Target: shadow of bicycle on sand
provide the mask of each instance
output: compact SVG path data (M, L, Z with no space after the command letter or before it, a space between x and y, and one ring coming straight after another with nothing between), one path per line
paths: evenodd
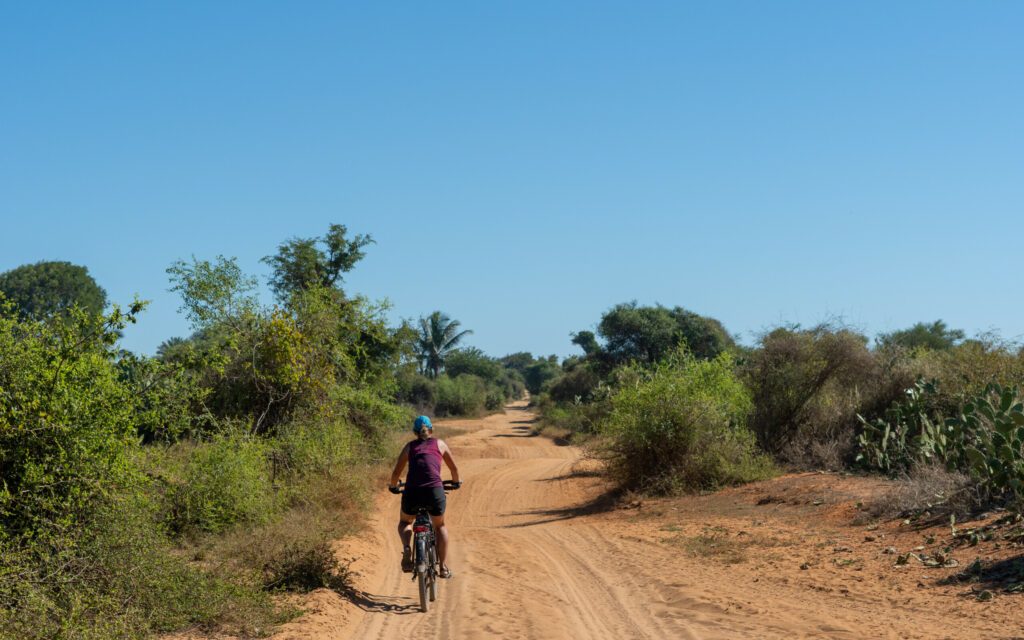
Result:
M419 604L409 603L403 604L402 600L408 602L408 598L372 594L352 587L336 588L336 592L362 610L369 612L390 613L398 615L414 614L419 612Z

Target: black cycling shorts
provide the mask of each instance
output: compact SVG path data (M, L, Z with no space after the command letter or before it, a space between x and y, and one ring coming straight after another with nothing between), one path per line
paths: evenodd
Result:
M437 517L444 514L446 507L446 496L443 487L419 487L417 488L408 488L402 493L401 506L402 512L408 515L416 515L419 508L425 508L429 515Z

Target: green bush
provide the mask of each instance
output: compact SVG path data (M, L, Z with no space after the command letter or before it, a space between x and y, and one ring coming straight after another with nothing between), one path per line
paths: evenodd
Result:
M483 380L476 376L469 374L464 374L455 378L441 376L436 379L436 391L435 412L436 416L480 416L486 411L487 387Z
M108 494L138 486L141 478L131 456L137 445L132 418L133 401L128 387L121 383L110 346L128 318L118 312L106 319L73 310L69 322L21 322L0 310L0 536L34 545L48 545L68 531L85 525Z
M146 500L134 496L113 501L98 514L92 526L75 532L74 538L67 538L68 553L29 558L4 555L3 567L14 570L14 581L9 573L0 578L0 638L26 640L61 638L80 640L105 640L109 638L149 638L155 633L214 623L223 629L249 635L283 619L282 614L265 595L221 571L217 577L187 563L174 552L156 524Z
M0 317L0 506L0 638L77 638L146 637L154 632L230 618L237 613L256 626L271 621L273 609L253 591L195 569L173 554L148 495L152 486L142 472L133 414L135 390L114 363L116 335L141 307L137 304L127 317L116 311L106 319L75 312L54 323L23 322L7 315Z
M330 391L327 403L316 410L321 420L341 420L355 428L360 435L364 452L374 459L389 455L385 450L389 443L391 434L404 429L411 423L412 415L408 408L396 405L393 400L393 389L389 388L365 387L357 388L344 385L335 385Z
M599 432L603 423L607 420L611 410L611 402L607 399L589 402L573 402L565 403L556 402L543 395L539 404L540 412L540 425L542 430L550 428L567 430L575 434L594 434Z
M590 400L592 395L601 383L600 377L585 365L579 365L555 380L550 386L548 391L552 399L558 402L586 402Z
M289 473L300 476L315 473L323 473L330 474L343 465L355 459L360 440L358 432L344 420L334 420L314 419L296 419L286 425L282 425L275 440L276 450L273 455L274 463Z
M642 372L639 383L623 386L611 399L612 411L607 421L602 424L600 432L608 438L604 448L611 474L624 487L660 493L713 488L763 478L772 472L771 461L757 450L753 434L746 429L745 421L751 409L749 394L733 373L733 362L729 356L723 355L711 361L698 360L688 355L682 355L647 372Z
M168 523L172 530L178 532L192 531L221 532L239 523L254 524L265 522L275 515L281 504L271 484L271 468L268 456L270 449L266 441L237 429L215 436L208 442L178 444L176 453L185 452L185 458L180 470L180 477L173 482L168 493L169 510Z
M1024 360L1012 345L990 337L985 339L971 339L948 349L933 351L922 349L895 352L891 357L915 375L938 381L936 404L943 412L954 413L966 398L979 394L990 384L1024 385Z
M396 400L408 404L418 413L434 413L436 386L433 380L422 374L407 371L400 373L397 377L397 383Z
M122 378L131 388L135 402L134 419L137 431L145 443L157 441L167 443L174 442L186 437L210 431L216 419L206 408L211 389L202 385L199 376L195 375L197 353L192 343L183 341L167 349L174 354L171 358L152 358L126 353L119 359L118 364Z
M523 375L525 385L528 391L534 395L538 395L544 391L550 382L562 374L562 370L555 356L551 356L547 358L538 358L538 360L525 368Z

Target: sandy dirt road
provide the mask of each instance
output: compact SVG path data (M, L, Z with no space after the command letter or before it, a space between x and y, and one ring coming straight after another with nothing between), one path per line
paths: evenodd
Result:
M512 405L504 413L476 421L448 422L466 432L449 439L466 485L448 496L452 540L451 565L456 577L441 583L439 600L427 615L418 611L416 585L399 569L400 547L394 528L399 499L382 496L367 535L340 544L339 554L352 560L356 590L346 599L325 590L311 597L308 614L284 627L275 637L279 640L304 639L504 638L517 639L606 638L695 639L780 638L925 638L1014 637L1002 623L964 625L962 614L927 603L888 597L884 587L865 592L864 596L764 574L764 567L734 566L694 557L645 533L651 527L621 511L601 513L585 507L603 492L600 479L578 475L581 451L531 434L531 416L523 405ZM794 567L790 568L797 577L808 575Z

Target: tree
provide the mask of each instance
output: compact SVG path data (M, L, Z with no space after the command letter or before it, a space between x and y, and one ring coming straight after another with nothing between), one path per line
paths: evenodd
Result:
M589 331L582 331L572 334L572 343L580 347L586 355L592 355L600 351L601 348L593 332Z
M735 342L719 321L713 318L702 316L678 306L669 311L671 315L676 322L679 332L689 351L697 358L709 360L713 359L725 351L735 346Z
M507 368L523 374L527 368L534 362L534 356L529 352L516 352L505 356L501 359L501 363Z
M175 262L166 270L173 284L170 290L180 293L183 301L180 310L184 311L196 329L203 329L257 308L257 301L253 293L256 286L256 279L246 276L239 267L236 258L217 257L214 262L192 258L191 264L180 260Z
M439 375L445 364L445 360L449 352L455 349L464 337L473 332L469 330L459 331L461 325L459 321L450 319L447 315L439 311L434 311L430 316L420 319L420 334L418 344L421 360L425 371L435 378Z
M945 322L940 319L931 324L919 322L907 329L879 335L877 339L878 344L883 347L890 347L897 346L910 349L923 348L938 351L951 349L966 338L964 331L957 329L949 329Z
M557 360L557 356L552 355L546 358L538 358L536 362L527 367L523 374L526 386L530 393L536 395L542 392L547 382L556 378L562 374L562 370Z
M472 347L454 350L447 356L445 363L445 370L452 378L462 374L471 374L490 382L498 382L505 376L505 369L499 361L486 355L479 348Z
M772 330L761 337L759 348L750 353L741 373L755 403L748 423L765 451L779 455L792 445L806 453L811 442L840 442L852 440L852 431L857 423L857 413L871 405L877 382L881 377L879 364L867 347L868 338L844 327L825 324L813 328L781 327Z
M605 342L603 349L596 341L590 332L583 331L573 335L573 342L581 347L590 356L597 360L608 360L613 365L634 362L645 364L657 363L676 350L679 344L685 344L688 350L698 359L713 359L726 350L734 346L734 342L718 320L698 315L681 307L669 309L661 305L639 307L636 302L618 304L603 315L598 326L598 332Z
M343 274L352 270L357 262L365 256L362 248L374 242L370 235L360 234L351 239L347 238L347 226L332 223L326 235L321 238L294 238L280 245L276 255L264 257L262 261L270 266L273 272L268 283L280 302L288 303L294 294L312 287L339 288Z
M640 307L635 302L618 305L603 315L597 330L606 342L605 348L618 364L634 361L645 363L654 363L675 349L680 339L677 325L668 310L661 306L653 307Z
M87 268L62 261L43 261L33 264L24 265L0 274L0 293L15 304L22 318L39 320L66 313L72 306L77 306L93 315L99 315L107 305L106 293L88 273Z

